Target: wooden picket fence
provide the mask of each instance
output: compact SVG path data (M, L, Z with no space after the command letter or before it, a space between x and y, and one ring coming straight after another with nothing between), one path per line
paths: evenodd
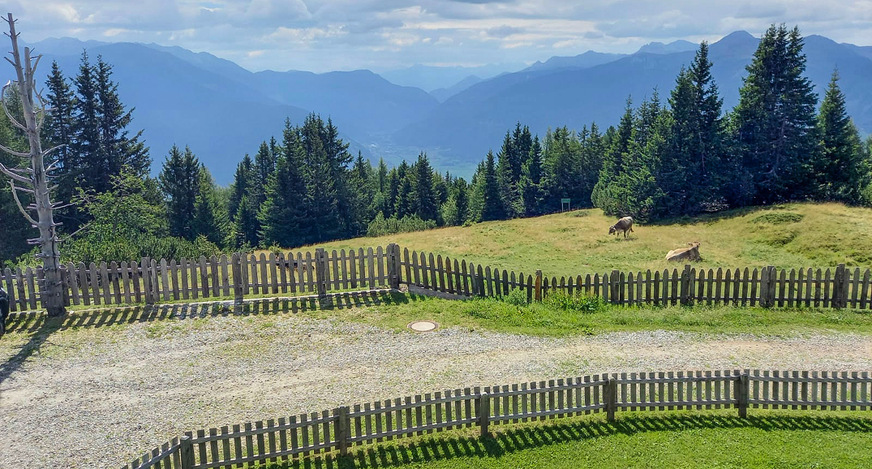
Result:
M172 260L143 258L139 261L66 265L62 267L65 305L96 305L153 304L189 300L230 298L238 300L248 297L309 294L325 294L329 291L354 291L388 286L390 278L390 256L394 251L392 245L386 248L380 247L354 250L302 252L221 255L208 258ZM7 269L0 274L0 284L8 291L11 311L35 310L41 306L40 294L43 277L42 268Z
M247 463L277 463L308 456L345 455L355 446L461 428L477 426L482 435L488 434L492 425L570 417L586 414L606 413L608 421L614 421L618 412L642 410L653 411L692 409L737 409L739 417L746 417L748 408L844 410L872 410L872 379L867 372L816 372L740 370L605 374L527 383L459 389L387 400L289 417L186 433L132 461L124 469L198 469L239 467Z
M497 297L509 294L514 288L525 291L529 300L539 300L550 292L581 293L599 296L611 304L632 306L690 304L729 304L745 306L779 307L872 308L872 272L868 269L850 268L840 265L833 269L777 269L773 266L750 269L697 269L687 264L681 269L628 273L617 271L562 277L545 277L539 269L533 274L516 273L431 254L404 249L399 269L403 274L402 281L422 288L464 296Z
M257 255L240 253L196 259L159 260L144 258L139 261L62 266L65 305L96 305L153 304L190 300L228 299L241 300L247 297L314 294L325 295L329 292L363 290L384 287L397 288L404 283L431 290L464 296L500 297L516 289L524 290L530 300L541 300L544 295L555 292L592 294L616 305L721 304L772 307L872 308L872 270L840 266L830 269L777 269L772 266L749 269L697 269L687 264L684 268L639 272L614 271L565 277L546 277L540 269L532 273L517 273L423 252L410 251L392 243L385 247L353 250L275 253ZM41 268L7 269L0 273L0 284L8 291L11 311L35 310L41 307L40 293L44 275Z

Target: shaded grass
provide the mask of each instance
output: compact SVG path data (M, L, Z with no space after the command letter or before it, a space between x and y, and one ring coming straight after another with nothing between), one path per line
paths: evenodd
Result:
M497 427L490 437L478 438L473 432L447 434L386 443L360 450L344 458L298 462L285 465L264 465L270 468L378 468L395 467L428 469L465 467L476 468L506 468L653 467L871 467L872 453L867 450L872 442L872 420L858 412L842 413L835 415L811 415L788 411L757 411L742 420L731 412L717 411L690 414L677 412L668 412L656 415L620 414L616 422L607 422L599 417L553 422Z

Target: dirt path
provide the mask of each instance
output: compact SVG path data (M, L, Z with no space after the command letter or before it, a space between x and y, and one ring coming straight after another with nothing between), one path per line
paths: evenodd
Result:
M429 333L395 332L362 325L290 315L228 316L199 319L176 319L56 331L35 349L28 333L10 333L0 344L0 430L4 433L4 447L0 454L0 468L35 467L120 467L137 453L152 448L186 431L285 416L339 406L467 386L504 384L615 371L651 371L752 368L800 370L872 370L872 337L856 335L811 335L787 338L746 335L717 336L661 331L604 334L599 336L556 339L445 329Z

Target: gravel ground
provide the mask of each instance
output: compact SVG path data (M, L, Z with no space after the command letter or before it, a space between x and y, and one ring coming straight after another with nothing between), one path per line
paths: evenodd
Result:
M0 468L77 468L120 467L135 456L187 431L273 418L345 405L470 386L504 384L608 372L747 368L801 370L872 370L872 337L845 334L780 337L746 335L715 335L662 331L619 333L558 339L462 330L450 328L427 333L397 332L359 324L287 314L157 320L61 330L34 344L29 333L12 333L0 340L0 427L5 445L0 454Z

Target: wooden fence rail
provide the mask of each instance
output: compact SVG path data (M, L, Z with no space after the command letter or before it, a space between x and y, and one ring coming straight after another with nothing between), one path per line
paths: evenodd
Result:
M615 420L617 412L695 409L736 409L740 417L746 417L749 408L845 410L872 410L872 379L867 372L818 372L739 370L606 374L527 383L458 389L375 402L302 415L186 433L132 461L124 469L187 469L226 468L252 462L267 463L329 453L345 455L352 446L460 428L478 426L482 435L487 434L491 425L560 418L605 412L609 421Z
M777 269L773 267L734 269L697 269L688 265L681 268L639 272L614 271L565 277L546 277L540 269L531 273L513 272L429 253L413 251L391 244L385 247L352 250L275 253L257 255L240 253L207 258L171 260L143 258L138 261L82 264L62 266L65 305L91 305L152 304L203 299L242 299L246 297L315 294L323 296L332 291L349 291L382 287L398 288L401 282L436 291L471 297L500 297L516 289L524 291L530 300L539 300L553 292L572 294L579 292L598 296L612 304L629 306L691 304L779 307L872 308L872 271L840 265L833 269ZM35 310L41 306L42 268L5 269L0 275L0 284L8 291L11 311Z
M527 293L528 300L540 300L551 292L582 293L599 296L611 304L628 306L692 304L779 307L807 307L872 309L872 271L840 265L833 269L777 269L772 266L750 269L697 269L687 265L680 269L634 272L615 271L564 277L546 277L538 270L533 275L492 268L445 257L404 249L400 267L403 274L402 281L422 288L465 296L495 297L506 295L517 288Z

